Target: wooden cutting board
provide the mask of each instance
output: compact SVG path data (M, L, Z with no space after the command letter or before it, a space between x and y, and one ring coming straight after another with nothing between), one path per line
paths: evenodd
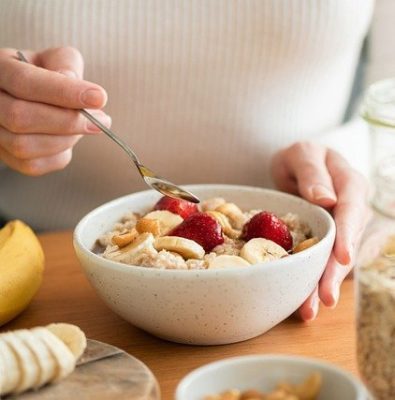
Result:
M117 348L98 341L88 340L87 348L81 361L73 373L59 383L46 386L37 391L27 392L18 396L8 396L4 399L11 400L88 400L160 400L160 391L156 379L150 370L142 362Z

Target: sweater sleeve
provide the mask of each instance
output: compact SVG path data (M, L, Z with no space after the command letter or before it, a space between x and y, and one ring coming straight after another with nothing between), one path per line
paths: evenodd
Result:
M371 168L370 155L370 142L368 125L361 118L356 116L348 122L336 128L323 133L323 134L316 137L316 141L340 153L350 164L354 168L367 177L369 177Z
M365 75L363 85L365 89L371 84L377 81L395 76L395 24L393 23L395 16L395 2L386 0L378 0L376 3L372 20L368 43ZM358 116L354 116L349 122L329 131L325 132L317 137L317 141L341 153L350 163L355 168L366 176L370 175L371 166L369 128L365 122Z

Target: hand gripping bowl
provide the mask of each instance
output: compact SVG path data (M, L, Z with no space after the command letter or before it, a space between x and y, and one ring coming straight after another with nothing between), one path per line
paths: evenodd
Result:
M246 267L216 270L168 270L126 265L103 258L92 251L98 237L111 229L118 220L129 211L146 212L155 204L160 196L153 191L144 191L116 199L93 210L80 221L74 232L74 245L77 256L88 279L99 295L112 310L132 324L161 338L182 343L206 345L216 345L242 341L262 334L283 320L295 311L311 293L321 277L332 249L335 236L335 225L331 216L323 209L307 202L300 198L276 191L251 187L226 185L191 185L185 187L202 199L222 197L237 204L241 208L247 210L255 208L269 210L280 215L290 212L298 214L302 220L308 223L320 241L309 249L282 259Z

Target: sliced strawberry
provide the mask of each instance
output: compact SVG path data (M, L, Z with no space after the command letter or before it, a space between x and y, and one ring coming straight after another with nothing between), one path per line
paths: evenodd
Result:
M201 245L206 252L210 252L216 246L223 243L224 239L221 226L216 219L205 213L200 212L192 215L187 218L179 225L172 230L168 235L171 236L176 236L186 238L194 241Z
M184 219L199 211L196 204L185 200L172 198L170 197L164 196L154 205L154 210L166 210L175 214L180 215Z
M264 211L252 217L243 227L242 238L247 241L254 238L264 238L272 241L283 247L287 251L292 250L293 241L292 236L286 224L274 214L270 212Z

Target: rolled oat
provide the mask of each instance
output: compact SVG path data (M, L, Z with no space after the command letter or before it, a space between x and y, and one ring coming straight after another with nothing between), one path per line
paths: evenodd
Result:
M383 251L375 260L360 268L358 272L358 299L357 322L357 352L360 371L367 385L377 400L384 400L395 399L395 255L386 255Z
M249 219L262 210L251 210L243 212L235 203L228 203L222 198L214 198L203 201L198 211L204 211L220 224L221 234L221 241L214 247L205 251L201 245L194 241L188 244L188 249L193 244L198 245L195 252L182 252L172 238L177 237L172 231L183 223L184 219L179 215L167 210L155 210L141 215L131 212L127 213L120 221L115 224L112 231L101 236L97 241L97 245L94 250L105 258L131 265L135 265L163 269L189 269L194 270L207 269L214 258L224 255L229 256L238 256L247 260L246 255L240 251L249 242L242 236L242 229ZM294 245L285 255L291 254L298 249L298 244L311 238L311 230L309 226L301 221L297 215L289 213L282 217L292 236ZM138 243L143 235L152 235L154 240L147 236L147 242ZM166 245L158 245L165 240L164 236L170 236L166 240Z

